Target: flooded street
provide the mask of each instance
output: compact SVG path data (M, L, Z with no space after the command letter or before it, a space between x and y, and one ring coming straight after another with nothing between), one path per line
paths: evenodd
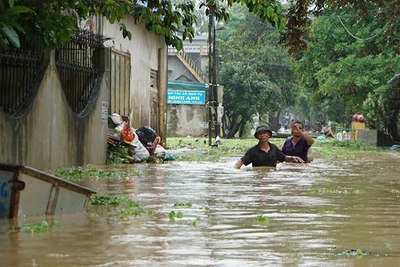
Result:
M49 217L39 216L19 219L18 224L57 220L58 227L42 233L33 234L25 232L0 234L0 266L241 266L398 266L400 262L400 197L399 153L370 154L357 159L326 159L317 157L311 164L282 163L276 168L254 168L246 167L239 170L232 168L238 157L224 159L217 163L180 162L176 161L157 165L138 164L129 166L136 176L110 180L102 179L89 181L84 185L96 190L99 195L124 195L139 203L146 213L136 216L124 216L113 206L88 206L87 213ZM2 228L10 227L13 221L2 219L0 223ZM359 256L347 254L346 250L353 250L354 254L365 252Z

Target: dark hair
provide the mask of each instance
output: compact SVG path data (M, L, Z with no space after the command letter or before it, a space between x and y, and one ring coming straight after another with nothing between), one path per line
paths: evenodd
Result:
M292 123L295 124L301 124L303 128L303 123L297 120L294 122Z

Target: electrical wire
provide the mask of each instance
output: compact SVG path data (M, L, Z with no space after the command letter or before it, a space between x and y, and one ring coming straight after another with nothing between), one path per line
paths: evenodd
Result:
M348 34L354 38L355 39L361 41L366 41L372 39L376 37L386 28L390 21L390 20L386 23L384 27L377 33L374 35L367 38L360 38L351 33L344 24L341 19L340 16L338 16L336 17L340 20L339 21Z

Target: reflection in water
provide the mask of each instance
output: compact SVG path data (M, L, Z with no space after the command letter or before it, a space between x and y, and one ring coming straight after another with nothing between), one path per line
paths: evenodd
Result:
M44 233L34 234L24 232L0 235L0 266L241 266L397 266L400 261L400 212L398 207L400 184L398 173L399 156L385 155L347 160L316 159L310 164L282 163L276 168L247 168L240 170L232 169L237 157L218 163L175 162L159 165L138 164L131 166L139 175L119 179L89 181L87 185L97 190L100 195L125 195L141 204L143 209L156 211L155 216L144 215L122 219L114 207L89 207L87 214L64 215L49 218L39 217L18 218L18 225L54 219L58 220L58 228ZM360 257L342 255L343 250L367 250L373 254ZM167 214L182 211L183 218L168 219ZM6 228L15 223L9 220L0 220L1 227ZM268 222L254 220L258 215L268 216Z

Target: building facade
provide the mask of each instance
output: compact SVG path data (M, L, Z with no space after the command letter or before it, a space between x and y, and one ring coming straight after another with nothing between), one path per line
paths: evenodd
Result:
M170 47L168 51L168 85L167 112L167 136L203 136L208 134L209 125L212 124L212 132L216 132L214 128L217 123L215 119L210 119L209 114L210 109L209 102L210 97L209 82L209 56L207 35L203 35L194 37L192 42L184 41L183 50L179 51ZM183 97L184 94L187 98L194 97L199 97L202 101L189 101L174 99L170 97ZM218 85L217 94L217 99L218 103L222 103L223 93L223 87Z

